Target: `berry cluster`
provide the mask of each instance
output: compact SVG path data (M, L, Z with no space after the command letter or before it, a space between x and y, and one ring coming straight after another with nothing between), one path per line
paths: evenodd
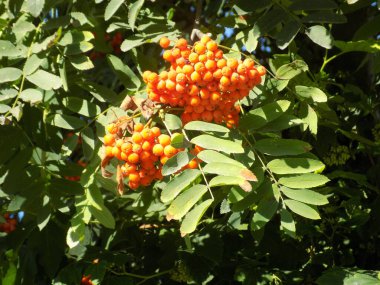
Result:
M3 232L8 233L12 232L16 229L17 221L17 220L13 214L6 213L5 215L4 213L4 217L6 221L5 223L1 223L0 226L0 232Z
M83 276L81 280L81 285L93 285L93 283L91 279L91 275L86 275L88 276Z
M219 123L225 122L229 127L237 125L240 108L236 105L237 101L247 96L253 87L261 83L261 77L266 73L266 69L262 66L255 67L255 61L249 58L243 61L233 58L224 58L223 51L219 49L218 44L205 35L191 47L185 39L178 39L173 48L167 49L171 41L165 37L160 40L161 47L166 49L163 54L163 58L170 63L170 68L159 73L148 71L143 72L143 79L147 84L147 94L152 101L175 107L184 107L182 118L184 123L196 120Z
M105 42L109 43L112 48L114 54L120 54L121 52L120 46L123 41L123 37L121 33L120 32L116 32L112 37L108 34L105 34L104 37ZM102 58L106 55L102 52L96 51L92 51L90 54L90 58L91 60L95 60L99 58ZM96 38L97 36L95 32L94 31L93 33Z
M162 176L161 169L168 159L178 153L182 149L177 149L171 145L172 138L177 134L170 136L166 134L162 134L160 129L157 127L150 128L140 123L135 124L131 137L124 137L120 135L119 128L116 122L107 126L108 134L104 135L105 156L108 158L115 158L123 162L121 169L123 177L128 179L128 184L131 189L136 189L140 186L148 186L155 180L161 180ZM198 168L198 159L193 159L182 169L191 168ZM203 149L196 145L192 151L195 155Z

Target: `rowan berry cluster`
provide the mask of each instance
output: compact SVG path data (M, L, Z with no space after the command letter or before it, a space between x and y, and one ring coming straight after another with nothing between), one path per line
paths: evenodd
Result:
M16 228L17 223L17 219L12 215L8 213L7 213L3 216L6 221L5 223L1 223L0 226L0 232L3 232L8 233L13 232Z
M86 275L88 276L83 276L81 280L81 285L93 285L93 283L91 279L91 275Z
M170 68L159 73L148 71L143 72L143 79L147 84L147 94L152 101L175 107L183 107L182 121L185 123L196 120L202 120L207 122L224 123L229 127L236 126L238 122L240 107L236 105L237 101L247 96L253 87L261 83L261 77L267 72L263 66L256 66L253 59L248 58L243 61L233 58L224 58L223 50L219 49L218 44L206 35L192 46L183 38L178 40L172 48L167 49L171 41L165 37L160 40L161 47L166 49L163 54L163 58L170 63Z

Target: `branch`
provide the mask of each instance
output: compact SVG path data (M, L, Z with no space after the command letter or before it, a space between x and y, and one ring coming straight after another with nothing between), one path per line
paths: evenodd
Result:
M206 35L199 30L201 17L202 10L203 4L203 0L197 0L196 8L196 12L195 17L193 29L190 37L191 41L195 41L195 37L199 38L199 39ZM207 35L211 35L210 36L212 35L208 33Z

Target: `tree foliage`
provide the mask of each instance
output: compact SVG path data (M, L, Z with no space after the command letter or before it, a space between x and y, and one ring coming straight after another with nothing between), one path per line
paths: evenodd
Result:
M379 272L380 166L380 46L379 1L325 0L194 1L52 0L0 0L0 117L0 284L194 284L379 284ZM173 42L182 37L192 44L196 39L190 37L209 33L227 58L254 59L257 66L265 66L267 70L260 83L236 104L240 111L239 124L182 120L183 109L150 102L143 74L146 70L160 72L168 67L161 56L160 38L166 37ZM175 133L170 143L177 151L162 167L162 179L132 191L121 175L121 167L116 160L106 160L104 144L109 124L122 119L160 128L166 134ZM182 170L195 158L200 168ZM130 130L133 124L125 123L123 130Z

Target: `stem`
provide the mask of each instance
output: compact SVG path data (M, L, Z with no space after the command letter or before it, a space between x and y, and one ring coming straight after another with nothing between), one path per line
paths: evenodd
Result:
M25 73L23 72L20 86L17 96L11 108L4 116L5 119L11 112L11 110L13 110L18 102L21 94L23 90L26 76L25 77ZM43 24L43 22L42 22L37 26L36 31L28 50L26 60L24 64L24 67L26 62L31 55L32 53L32 49L36 40L37 36L39 33Z
M121 272L123 273L117 272L109 268L108 269L109 271L115 275L120 276L127 276L140 279L144 279L138 283L136 284L141 284L150 279L167 274L171 272L171 269L169 270L164 271L160 272L150 275L142 275L126 272Z
M205 35L199 30L203 4L203 0L197 0L196 7L196 11L194 23L193 29L191 33L190 39L193 41L194 41L195 37L201 38Z
M324 61L321 67L320 72L322 72L327 64L336 58L343 54L344 54L344 52L340 52L340 53L334 55L327 59L326 60L327 54L327 52L324 59Z

